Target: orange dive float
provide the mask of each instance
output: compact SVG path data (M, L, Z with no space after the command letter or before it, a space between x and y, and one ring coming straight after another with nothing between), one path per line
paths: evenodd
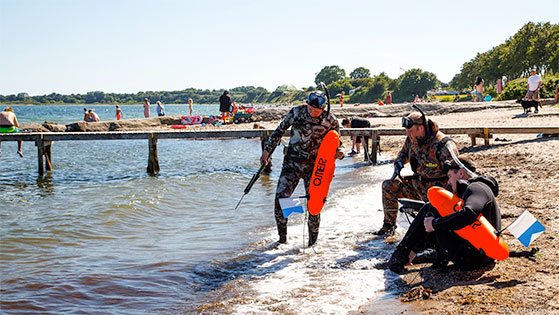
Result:
M339 143L339 136L337 132L333 130L330 130L323 139L319 149L313 170L309 189L308 206L309 212L313 215L317 215L322 209L326 201L330 186L335 170L335 157Z
M472 244L477 249L492 259L503 260L509 257L509 251L508 247L502 238L497 235L497 232L488 220L481 214L480 214L472 224L461 229L455 231L458 235ZM436 208L440 215L444 217L462 209L463 204L463 200L449 191L440 187L434 186L429 189L427 195L432 206Z

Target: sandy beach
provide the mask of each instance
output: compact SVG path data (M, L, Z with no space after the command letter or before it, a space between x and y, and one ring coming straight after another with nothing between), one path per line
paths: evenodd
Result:
M478 166L479 173L494 176L499 183L500 193L497 199L501 210L504 228L525 210L529 211L545 226L547 230L527 249L507 231L503 235L513 256L503 261L498 261L493 269L468 272L451 271L446 273L430 270L428 264L408 265L408 273L401 276L402 282L391 285L391 289L401 296L400 300L412 300L405 304L410 313L420 312L430 314L520 313L524 314L539 313L555 314L559 312L559 277L556 262L558 258L559 218L559 174L556 169L559 164L559 137L538 138L534 135L495 135L503 142L493 138L489 147L479 145L472 147L468 136L454 136L461 153L473 159ZM559 126L559 108L555 106L544 106L540 113L524 116L520 108L483 110L474 112L433 115L429 116L442 127L467 126ZM385 154L395 156L403 142L403 137L386 137L381 139L381 147ZM375 126L395 127L400 123L399 118L376 118L371 120ZM366 305L358 313L375 313L375 305ZM539 254L534 257L528 253L534 247L540 248ZM388 240L397 242L403 235Z

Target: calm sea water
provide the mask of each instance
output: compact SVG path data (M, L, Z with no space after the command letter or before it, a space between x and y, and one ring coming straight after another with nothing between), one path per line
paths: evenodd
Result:
M385 290L394 274L373 267L388 256L391 247L368 233L379 228L382 222L380 182L391 175L391 165L370 166L362 162L362 157L345 159L338 162L329 200L323 210L319 241L313 249L304 248L306 237L303 214L289 218L289 244L274 246L277 237L273 212L273 199L282 158L281 149L274 153L274 171L258 181L238 209L234 208L250 178L259 167L260 141L247 139L202 141L160 140L158 146L161 173L155 177L146 174L148 151L147 141L60 141L53 144L52 154L54 170L41 177L37 175L36 147L30 142L24 142L24 159L16 155L16 142L3 142L0 164L0 312L8 314L22 313L51 314L73 313L110 314L191 314L269 313L342 314L354 310ZM81 108L72 106L16 106L16 113L22 123L49 121L65 123L81 119ZM125 113L140 111L140 107L124 106ZM294 194L303 195L302 181ZM94 106L102 114L103 107Z

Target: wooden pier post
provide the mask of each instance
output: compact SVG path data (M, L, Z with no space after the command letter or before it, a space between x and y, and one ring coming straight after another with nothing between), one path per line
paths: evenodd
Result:
M38 166L38 170L39 176L43 176L44 174L43 160L44 152L44 146L43 135L40 134L35 141L35 145L37 146Z
M380 137L377 129L374 129L372 132L372 142L371 159L370 159L373 164L376 164L377 162L378 149L379 147Z
M153 175L159 172L160 170L158 159L157 150L157 139L153 133L148 134L149 152L148 161L147 172L152 175Z
M373 138L368 136L367 137L363 136L365 137L361 137L361 142L363 145L363 159L366 163L367 162L371 163L371 154L368 152L372 152L369 149L369 139L367 138L371 138L371 144L373 144L374 143ZM371 131L371 135L372 137L372 133Z
M47 171L52 171L53 167L52 166L52 152L51 150L53 141L43 141L44 145L44 151L45 163L45 167Z
M43 176L45 168L48 171L52 171L52 153L51 149L53 141L43 140L43 135L38 135L35 141L35 145L37 146L38 154L38 170L39 176Z
M490 144L489 140L490 136L489 133L489 129L487 128L482 129L484 130L484 144L485 146L489 146Z
M474 134L470 134L471 144L472 147L476 145L476 135Z

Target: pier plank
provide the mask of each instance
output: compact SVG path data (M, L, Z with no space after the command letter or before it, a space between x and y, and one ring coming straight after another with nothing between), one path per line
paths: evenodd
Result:
M189 139L193 140L218 139L260 138L263 142L273 131L272 129L259 129L231 130L224 129L220 130L181 130L125 131L90 132L38 132L6 134L0 134L0 141L34 141L38 151L38 172L41 177L44 173L44 162L47 170L52 170L52 160L51 149L53 141L80 141L103 140L148 140L149 144L148 165L147 172L154 175L160 171L157 153L157 140L162 139ZM465 127L453 127L439 128L443 132L450 135L461 134L469 135L474 146L477 137L485 139L485 145L489 146L489 140L495 134L537 134L541 133L552 134L559 134L559 126L541 126L521 127L515 126L481 127L467 126ZM402 136L406 134L405 128L344 128L340 130L340 136L367 136L372 138L370 156L366 154L365 158L376 164L377 159L380 136Z

